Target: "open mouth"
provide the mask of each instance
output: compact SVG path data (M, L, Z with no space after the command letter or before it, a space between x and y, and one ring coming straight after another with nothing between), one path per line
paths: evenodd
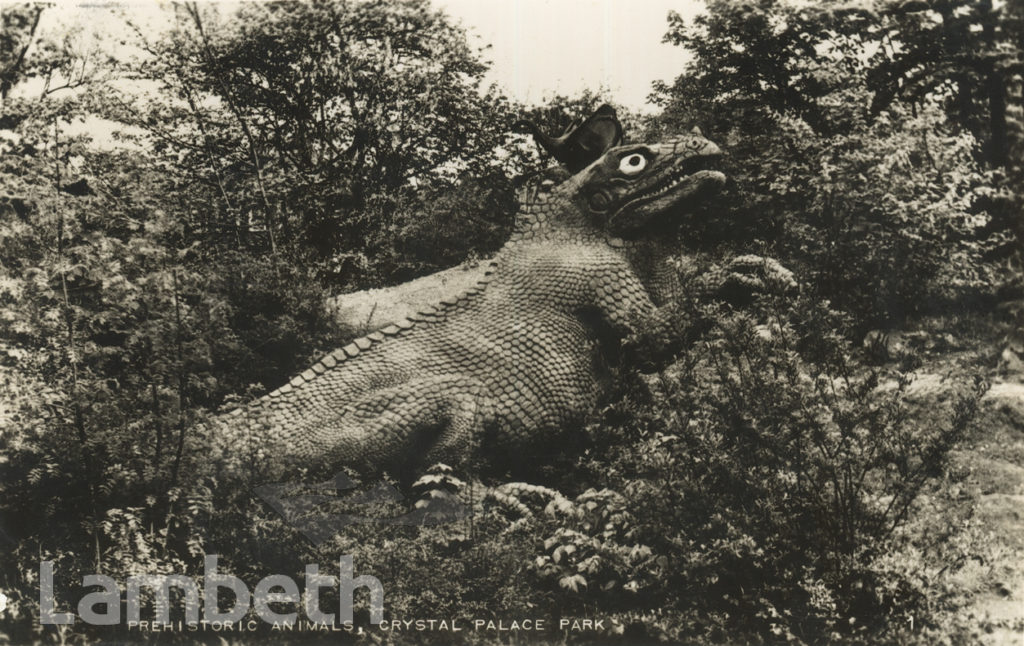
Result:
M647 210L648 205L653 206L660 210L668 207L685 198L690 198L694 203L717 192L725 182L725 175L717 169L718 155L699 155L687 159L675 166L663 177L642 193L623 204L617 209L612 219L625 212L635 212L639 210Z

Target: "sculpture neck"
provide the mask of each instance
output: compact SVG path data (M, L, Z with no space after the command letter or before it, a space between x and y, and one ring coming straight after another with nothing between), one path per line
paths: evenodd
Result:
M573 197L579 190L577 178L570 178L547 192L536 190L524 200L515 218L512 240L544 239L553 236L561 237L565 235L574 236L592 237L597 233L589 219L580 209Z

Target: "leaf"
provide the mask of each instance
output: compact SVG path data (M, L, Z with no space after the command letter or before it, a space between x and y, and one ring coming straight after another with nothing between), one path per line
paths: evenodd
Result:
M563 577L559 580L559 584L562 588L570 590L573 592L578 592L580 587L587 587L587 581L581 574L575 574Z

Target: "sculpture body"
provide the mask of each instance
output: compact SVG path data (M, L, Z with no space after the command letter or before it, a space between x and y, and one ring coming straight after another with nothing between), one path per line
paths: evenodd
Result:
M584 417L596 403L601 375L601 344L610 335L627 335L637 322L656 315L656 307L671 288L664 283L661 259L650 254L658 245L641 242L657 218L678 212L721 187L725 176L705 167L720 152L712 142L693 134L654 146L618 146L518 214L514 235L490 262L475 288L361 338L327 356L285 386L216 420L212 426L214 445L232 465L276 475L298 468L329 469L348 467L365 474L421 468L438 461L456 465L481 450L491 454L529 455L532 444Z

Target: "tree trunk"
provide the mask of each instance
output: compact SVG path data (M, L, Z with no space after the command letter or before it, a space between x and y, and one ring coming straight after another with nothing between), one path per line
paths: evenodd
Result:
M985 53L988 57L985 72L985 84L989 106L989 139L986 152L987 160L992 167L1005 167L1008 163L1008 145L1006 84L996 67L996 46L995 29L998 15L993 12L991 0L983 0L979 5L979 14L982 21L983 37L985 45Z

